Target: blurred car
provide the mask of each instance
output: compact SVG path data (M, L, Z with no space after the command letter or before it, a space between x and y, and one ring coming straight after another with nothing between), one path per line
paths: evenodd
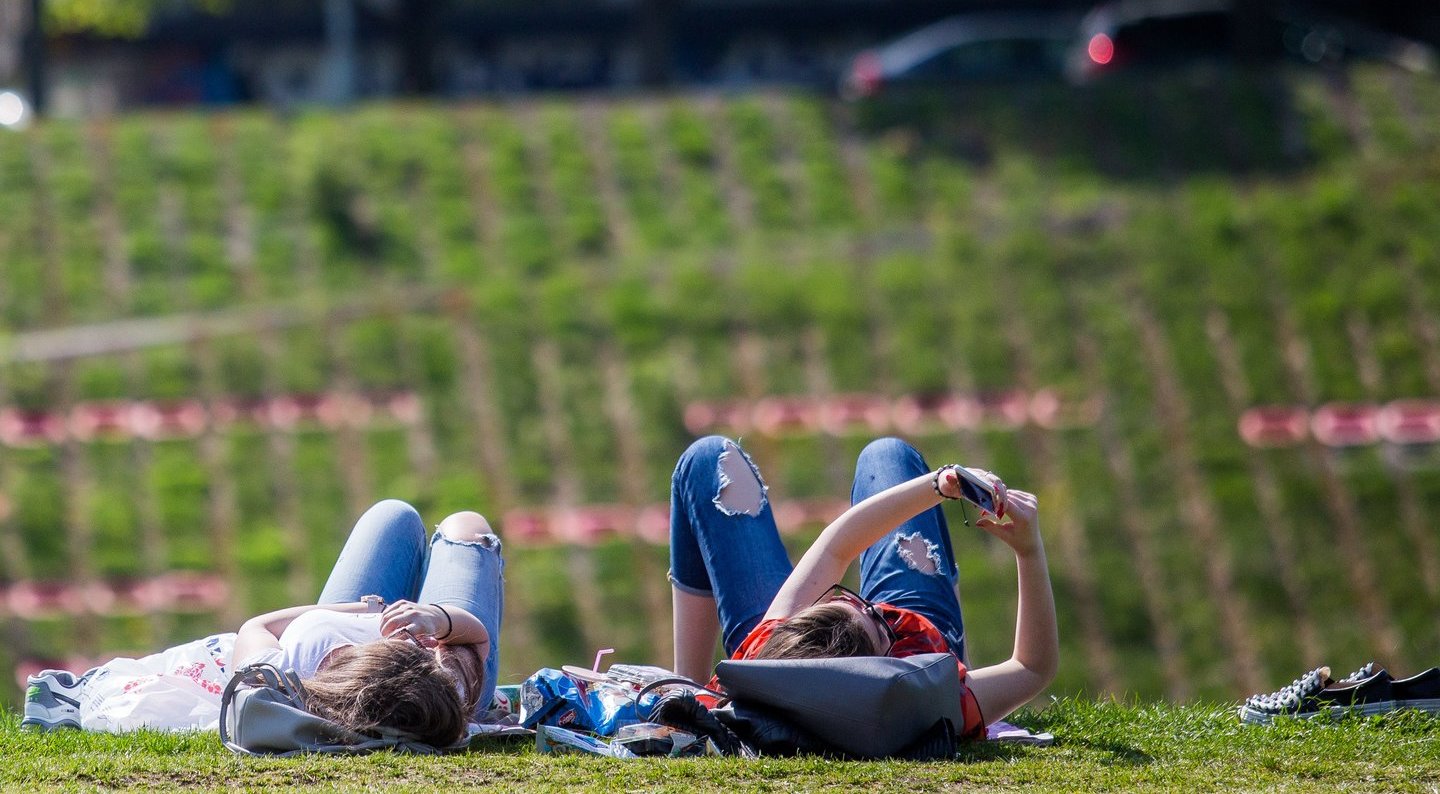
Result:
M1435 57L1428 47L1398 36L1369 29L1347 20L1319 18L1310 12L1282 7L1261 7L1243 12L1233 0L1116 0L1098 5L1081 20L1076 42L1067 59L1066 72L1073 81L1081 82L1117 71L1181 66L1206 61L1227 61L1242 57L1265 61L1292 61L1312 64L1335 63L1356 58L1380 59L1414 71L1434 71Z
M840 94L849 99L872 97L896 87L923 87L960 83L1001 81L1015 79L1062 79L1065 73L1066 58L1077 36L1077 15L1038 13L980 13L955 16L934 23L888 43L861 52L852 59L840 79Z

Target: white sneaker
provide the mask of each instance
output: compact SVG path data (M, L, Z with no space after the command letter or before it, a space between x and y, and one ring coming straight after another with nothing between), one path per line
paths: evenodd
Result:
M83 682L70 672L61 670L43 670L38 674L28 677L23 719L21 723L22 728L46 731L64 728L80 729L79 706L79 696Z

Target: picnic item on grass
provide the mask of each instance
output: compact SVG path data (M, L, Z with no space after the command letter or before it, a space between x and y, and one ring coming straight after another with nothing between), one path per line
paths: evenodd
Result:
M851 657L796 660L726 660L717 665L716 677L725 690L723 697L660 667L616 664L604 672L592 668L541 669L527 679L516 694L520 726L536 729L536 748L543 753L578 752L614 757L717 755L748 757L810 753L849 758L954 759L957 741L955 726L962 717L959 673L952 654L938 653L903 657ZM1055 737L999 722L986 736L993 740L1049 746Z
M552 725L541 724L536 729L536 750L543 754L583 753L618 758L633 758L638 757L623 746L589 734Z
M568 666L559 670L543 668L527 678L520 686L520 725L536 729L542 724L611 737L624 726L647 721L647 715L666 692L674 690L696 691L704 688L663 668L637 665L612 665L608 672Z
M621 729L612 740L552 725L540 725L536 731L536 750L548 754L578 752L617 758L631 759L641 757L687 757L722 754L713 742L671 727L648 722L629 725Z
M961 706L961 683L953 655L933 652L900 658L871 656L780 660L723 660L716 668L717 678L735 705L778 716L839 752L858 758L888 758L930 735L940 723L948 723L952 747L954 729L964 722Z
M990 741L1047 747L1054 744L1055 738L1050 732L1034 732L1001 720L987 726L986 739Z
M113 659L87 673L77 695L79 726L85 730L121 732L144 728L158 730L214 730L218 725L222 693L228 681L233 664L234 633L221 633L185 643L138 659L124 657Z
M1405 679L1396 680L1384 669L1371 662L1338 681L1330 679L1330 667L1320 667L1310 671L1274 693L1253 695L1239 708L1239 716L1243 723L1268 724L1280 716L1311 718L1322 715L1341 716L1348 714L1370 716L1408 708L1440 714L1440 668L1432 668Z
M463 749L469 737L451 747L439 748L420 741L406 732L382 728L369 735L357 732L306 711L304 686L294 672L265 664L252 664L238 670L225 689L221 700L219 727L222 744L236 754L287 756L310 753L347 753L360 754L383 750L428 754Z

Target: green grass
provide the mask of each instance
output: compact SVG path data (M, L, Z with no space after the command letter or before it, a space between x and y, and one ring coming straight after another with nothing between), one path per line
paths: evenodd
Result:
M416 390L425 410L417 427L269 437L244 426L221 431L214 459L201 441L109 442L0 451L0 539L17 553L0 561L0 580L69 578L84 555L100 576L176 567L236 573L237 610L255 612L312 596L362 501L392 496L412 501L432 523L462 507L489 513L504 535L506 511L576 502L665 501L671 463L691 439L681 420L687 402L817 393L1056 390L1074 400L1100 394L1111 429L938 432L914 440L935 463L956 459L988 466L1041 493L1065 644L1057 695L1100 690L1213 699L1242 695L1215 605L1234 599L1249 617L1262 680L1275 683L1322 662L1349 669L1375 657L1400 673L1431 662L1440 643L1422 565L1440 517L1440 470L1398 471L1375 450L1320 458L1298 448L1255 453L1234 432L1238 412L1253 404L1435 397L1440 347L1419 331L1440 309L1440 262L1431 230L1440 222L1440 81L1360 66L1338 83L1311 72L1223 73L1205 79L1107 82L1079 89L989 89L846 105L795 92L734 97L668 96L466 105L378 105L276 118L263 112L134 115L106 122L50 122L0 142L0 338L69 324L181 313L302 306L308 321L283 329L61 363L0 362L0 405L62 411L69 400L251 397L287 392ZM666 662L636 627L669 623L637 581L663 588L663 550L616 542L578 551L507 544L516 619L508 621L502 677L515 682L539 666L590 660L597 644L627 646L632 662ZM859 437L745 435L778 500L845 494ZM1008 654L1013 624L1013 566L955 523L968 627L980 664ZM1360 549L1376 568L1375 604L1403 636L1394 654L1368 643L1358 582L1334 541L1338 504L1364 507ZM6 628L0 674L20 660L60 662L73 650L74 621L61 618ZM1233 586L1209 577L1191 505L1218 521ZM193 638L162 616L152 637L101 636L95 652L128 652ZM1300 614L1328 617L1313 658L1301 658L1291 628ZM615 619L577 630L574 603L599 598ZM1158 665L1163 628L1175 633L1177 676ZM1275 484L1278 529L1257 510L1262 482ZM232 516L234 545L209 531L212 516ZM408 294L445 296L425 309L388 303ZM1314 468L1329 459L1338 471L1336 500ZM1243 371L1238 395L1218 376L1229 359ZM1089 654L1109 648L1118 668L1111 681ZM212 615L190 621L200 634L234 627ZM600 575L578 579L553 561L588 563ZM1208 333L1219 320L1232 340L1221 357ZM355 302L378 307L359 317L325 312ZM19 700L11 675L0 675L0 703ZM1296 545L1287 562L1275 554L1276 537Z
M0 787L42 789L204 787L248 790L266 788L433 790L436 785L555 791L684 791L867 789L908 791L1020 789L1050 790L1144 789L1148 790L1431 791L1440 783L1440 719L1417 713L1330 722L1287 721L1268 727L1239 725L1230 706L1133 705L1065 698L1041 710L1016 714L1016 722L1056 734L1057 743L1046 749L984 743L963 746L955 763L841 762L823 758L659 760L618 761L580 756L541 757L527 744L487 744L480 752L443 757L412 757L384 754L365 757L239 758L223 750L214 734L171 735L144 733L122 736L75 733L32 734L20 731L16 714L0 715Z

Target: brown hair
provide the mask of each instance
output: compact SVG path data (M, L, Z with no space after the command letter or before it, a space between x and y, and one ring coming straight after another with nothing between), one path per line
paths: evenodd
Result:
M852 609L838 603L822 603L805 608L776 626L771 635L754 656L758 659L798 659L877 655L878 650L861 622L864 617Z
M481 655L479 644L443 645L439 646L439 658L441 667L450 674L457 684L462 703L462 711L467 717L475 714L481 692L485 685L485 658Z
M307 693L306 704L310 711L357 732L374 733L383 728L406 732L423 742L440 748L459 741L466 728L466 715L452 674L441 666L434 653L406 641L380 640L364 644L337 649L323 668L304 682Z

